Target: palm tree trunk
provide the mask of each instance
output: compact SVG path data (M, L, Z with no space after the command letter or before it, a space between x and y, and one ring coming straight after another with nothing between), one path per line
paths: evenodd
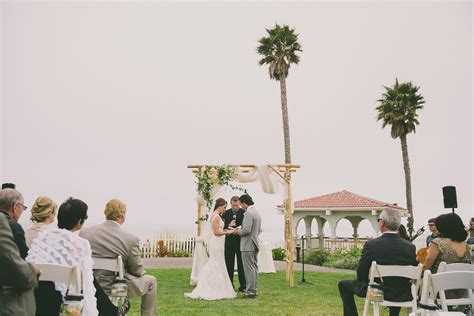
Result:
M287 164L291 164L290 143L289 124L288 111L287 102L286 79L283 75L280 80L281 100L282 113L283 123L284 139L285 159L285 163Z
M413 214L412 195L411 180L411 173L410 169L408 151L406 135L405 134L400 136L403 160L405 176L406 192L406 199L407 207L409 214L407 226L408 230L410 236L412 236L414 231L413 225L414 221Z

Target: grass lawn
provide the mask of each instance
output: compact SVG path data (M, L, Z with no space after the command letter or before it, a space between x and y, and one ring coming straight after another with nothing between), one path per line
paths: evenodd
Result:
M238 293L238 297L232 300L208 301L196 300L184 297L184 292L191 292L193 288L189 284L190 269L147 269L147 273L156 276L158 283L158 297L159 315L285 315L342 315L342 303L340 299L337 284L340 279L354 277L356 275L331 273L305 272L305 279L313 284L296 285L292 288L285 282L285 271L279 271L275 274L259 274L259 296L255 299L242 299L242 293ZM128 315L140 315L140 301L136 299L132 301L132 307ZM362 315L363 299L356 298L356 302ZM301 280L301 272L295 272L295 281ZM238 285L237 276L233 281Z

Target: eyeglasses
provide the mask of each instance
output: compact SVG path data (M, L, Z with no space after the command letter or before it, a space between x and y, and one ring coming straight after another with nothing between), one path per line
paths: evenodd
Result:
M428 224L428 226L435 226L435 224Z
M381 218L377 218L377 222L380 222L382 219Z
M29 208L21 203L16 203L20 205L23 212L27 210Z

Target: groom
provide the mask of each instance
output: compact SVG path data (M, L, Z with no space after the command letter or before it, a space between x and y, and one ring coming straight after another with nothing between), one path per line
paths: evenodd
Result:
M236 230L235 233L241 236L241 240L240 247L245 275L246 283L244 298L254 298L257 296L258 274L257 257L259 249L258 236L261 231L261 217L254 206L254 203L252 199L248 194L245 194L240 197L240 202L243 209L246 209L245 215L243 221L241 230Z

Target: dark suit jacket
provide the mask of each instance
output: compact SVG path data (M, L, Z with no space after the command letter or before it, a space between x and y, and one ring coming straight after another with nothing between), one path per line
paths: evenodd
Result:
M28 263L20 257L18 249L14 242L13 237L5 215L0 212L0 288L0 315L4 316L13 315L34 315L36 308L33 290L37 283L37 278L36 273L32 265Z
M226 235L225 239L226 245L230 244L234 246L240 247L240 236L238 235ZM233 213L232 209L229 209L224 212L223 216L224 222L224 229L228 229L229 225L233 218ZM236 226L241 226L243 221L245 210L240 208L237 212L236 217Z
M367 241L364 245L361 257L357 269L357 287L356 292L361 296L365 296L367 288L370 268L372 261L376 261L380 265L418 265L416 258L416 249L414 245L400 237L398 234L385 233L380 237ZM410 287L408 279L396 277L387 277L383 278L384 294L386 300L395 301L403 301L411 299ZM380 279L375 281L380 284Z
M25 237L25 233L21 225L17 222L11 218L9 214L3 213L4 214L5 214L9 224L11 231L13 235L14 241L18 248L20 252L21 259L25 259L27 255L29 249L26 243Z

